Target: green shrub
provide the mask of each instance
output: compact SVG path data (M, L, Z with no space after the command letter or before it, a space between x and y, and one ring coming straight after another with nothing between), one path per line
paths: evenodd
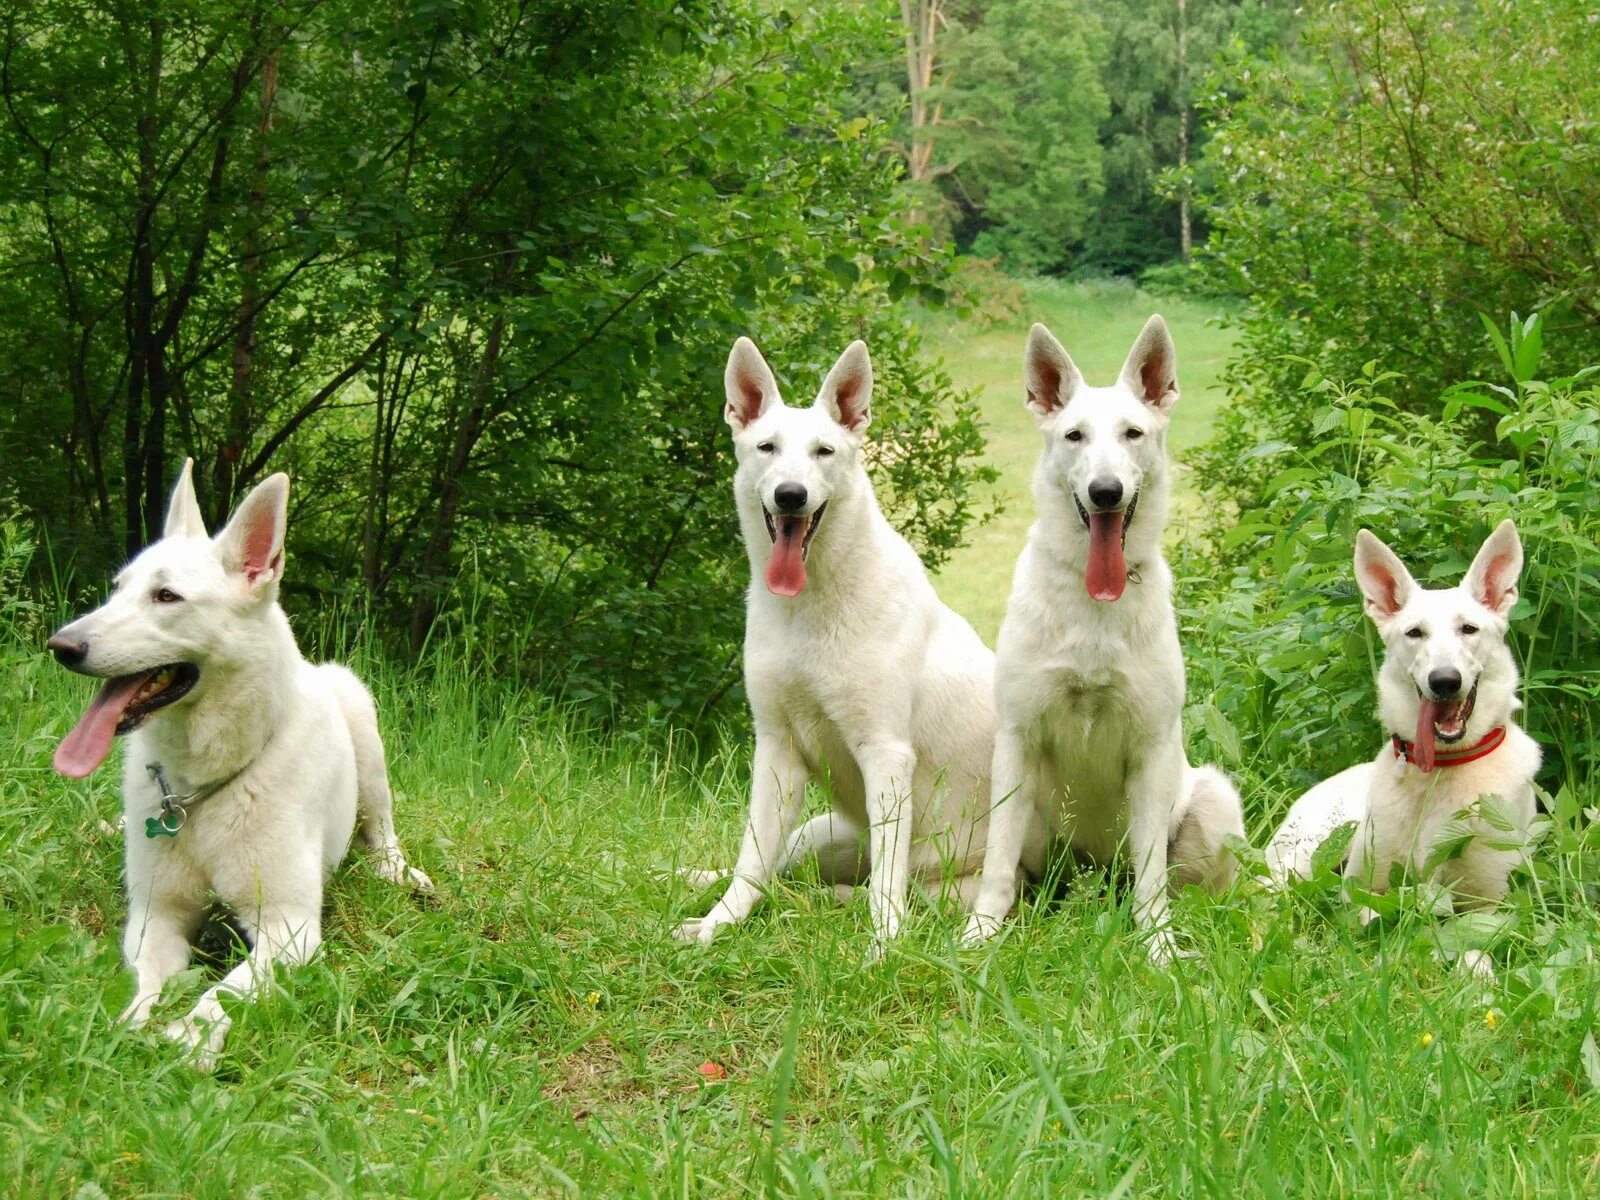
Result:
M1272 438L1258 405L1207 447L1199 477L1211 501L1237 510L1237 519L1216 543L1187 549L1179 560L1186 626L1196 631L1189 647L1191 722L1227 758L1239 758L1238 742L1250 743L1259 777L1291 792L1376 752L1373 676L1382 649L1357 597L1351 562L1355 533L1367 526L1395 548L1420 581L1435 587L1457 583L1489 530L1504 517L1514 518L1528 557L1510 635L1523 672L1526 709L1520 719L1546 751L1541 781L1551 790L1589 785L1600 739L1600 568L1600 496L1596 487L1600 400L1593 368L1571 376L1540 381L1541 321L1536 316L1491 339L1512 382L1507 385L1477 383L1442 389L1434 405L1439 418L1406 410L1393 397L1414 382L1369 364L1352 380L1337 382L1302 360L1303 383L1286 404L1310 423L1308 439Z

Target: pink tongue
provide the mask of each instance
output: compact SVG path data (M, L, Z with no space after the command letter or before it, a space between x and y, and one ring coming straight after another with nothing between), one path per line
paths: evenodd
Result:
M136 693L151 675L145 674L109 679L102 687L81 719L59 744L53 759L54 768L62 775L72 778L83 778L93 772L109 754L119 720Z
M794 597L803 590L807 577L803 553L804 536L807 522L805 517L775 517L777 533L765 575L766 585L771 593L785 597Z
M1102 601L1116 601L1123 594L1127 581L1127 569L1122 546L1123 512L1099 512L1090 515L1090 547L1085 582L1091 598Z
M1435 764L1435 725L1439 715L1439 703L1422 697L1420 702L1418 720L1413 749L1413 761L1423 773L1430 773Z

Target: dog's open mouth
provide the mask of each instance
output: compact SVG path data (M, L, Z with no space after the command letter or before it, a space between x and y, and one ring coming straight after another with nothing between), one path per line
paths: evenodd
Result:
M1476 683L1464 697L1448 700L1433 700L1418 687L1419 707L1413 753L1414 762L1425 774L1434 768L1436 744L1441 742L1447 745L1459 742L1465 735L1475 704L1477 688Z
M172 663L148 671L109 678L104 683L77 724L59 744L54 757L54 766L61 774L74 778L86 777L99 766L109 754L114 737L135 730L158 711L180 700L192 690L199 678L199 669L191 663Z
M1092 598L1103 601L1116 601L1126 589L1128 571L1124 552L1128 528L1135 514L1139 498L1137 491L1123 509L1089 512L1073 489L1073 497L1081 519L1090 536L1089 554L1085 577L1086 587Z
M827 507L826 501L810 515L775 515L763 506L763 514L773 547L765 575L766 586L774 594L786 597L796 596L803 590L807 578L805 565L811 543L820 525Z

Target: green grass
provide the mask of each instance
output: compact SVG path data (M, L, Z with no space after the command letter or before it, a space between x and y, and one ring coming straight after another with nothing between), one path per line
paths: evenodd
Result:
M1126 282L1065 283L1042 279L1024 284L1026 300L1020 317L979 332L970 324L946 317L929 322L929 349L943 358L957 386L976 391L988 441L987 463L1000 473L992 491L1005 508L998 518L974 533L970 541L941 570L938 581L942 599L968 619L991 646L1003 615L1014 565L1033 518L1030 482L1041 444L1033 418L1023 407L1021 366L1027 328L1035 320L1044 322L1065 346L1091 385L1111 384L1143 322L1154 312L1163 313L1177 344L1181 398L1173 414L1168 443L1177 465L1174 512L1168 537L1183 538L1190 522L1200 518L1183 461L1184 452L1205 440L1224 396L1219 379L1233 344L1232 334L1216 324L1222 310L1206 300L1149 296Z
M48 772L50 750L88 698L88 687L10 641L0 649L0 837L0 1179L19 1196L174 1196L970 1196L1585 1195L1600 1182L1600 1110L1582 1041L1600 996L1593 910L1541 901L1545 934L1511 950L1516 969L1493 995L1432 961L1409 918L1381 934L1358 934L1330 905L1328 880L1301 896L1179 897L1176 922L1199 956L1163 973L1146 965L1123 898L1086 875L1050 905L1028 905L992 952L956 954L956 917L921 907L887 963L866 969L866 910L804 880L785 883L749 922L705 950L673 944L666 931L707 899L651 877L653 866L727 861L743 815L746 746L708 755L585 739L529 696L469 671L467 650L414 675L373 670L392 754L401 837L439 886L429 902L379 883L357 854L330 885L325 951L261 1003L242 1009L218 1073L196 1074L155 1034L121 1032L111 1021L131 991L116 952L122 910L114 769L70 785ZM162 1015L178 1015L217 972L215 961L186 975Z

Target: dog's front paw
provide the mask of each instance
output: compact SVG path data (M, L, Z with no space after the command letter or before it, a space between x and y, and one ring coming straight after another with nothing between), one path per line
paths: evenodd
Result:
M136 996L119 1015L116 1024L131 1030L141 1029L148 1023L152 1009L159 999L159 992Z
M192 1065L201 1072L209 1073L216 1067L230 1023L225 1016L213 1018L201 1013L198 1007L186 1016L168 1023L163 1030L165 1036L183 1048Z
M420 870L407 864L402 857L378 858L373 865L380 878L397 886L404 886L420 892L429 893L433 892L434 886L429 876Z
M979 912L972 912L969 917L961 939L961 946L969 948L979 946L994 936L1000 930L1000 920Z
M1373 909L1363 906L1357 910L1357 918L1358 922L1363 928L1370 925L1373 922L1378 919L1378 915Z
M1199 958L1198 952L1180 947L1175 937L1170 930L1161 929L1154 932L1151 936L1148 948L1149 961L1155 966L1165 968L1180 959Z
M1463 950L1457 960L1457 969L1470 976L1486 983L1493 983L1497 976L1490 956L1487 952L1476 949Z
M707 916L696 918L691 918L684 921L673 930L673 937L679 941L708 946L725 923Z

